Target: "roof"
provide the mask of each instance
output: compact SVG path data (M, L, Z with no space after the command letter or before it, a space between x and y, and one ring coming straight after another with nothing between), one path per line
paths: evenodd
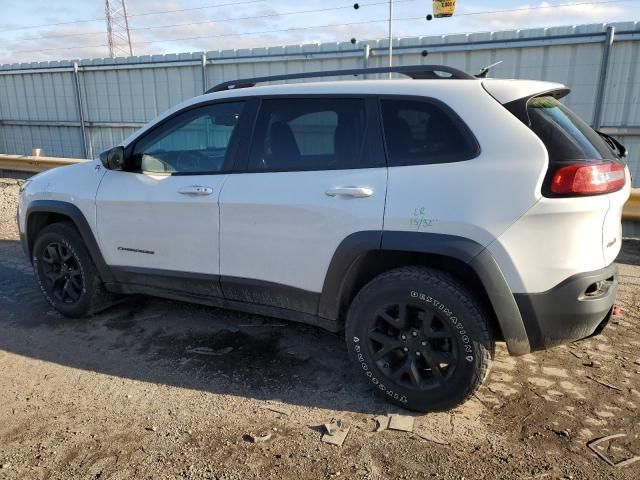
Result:
M454 85L471 81L482 81L485 88L492 96L502 103L529 96L542 91L556 90L564 86L547 82L514 80L487 80L486 76L492 67L502 62L498 62L482 69L480 73L475 76L451 66L432 64L405 65L389 67L359 68L277 74L268 76L235 79L218 84L206 91L205 94L243 89L251 89L250 95L264 95L259 89L255 92L256 85L276 81L303 80L314 78L326 78L345 77L351 79L355 76L361 76L361 79L367 79L367 75L393 74L406 76L415 81L423 81L411 86L406 83L400 85L402 90L410 89L417 85L424 86L424 80L429 80L429 87L434 86L433 82L446 82L447 88L456 88ZM383 90L375 93L385 93L390 88L398 88L397 84L378 81L378 83L367 83L365 88L371 88L372 84ZM352 93L353 86L342 82L330 82L334 86L327 88L349 89L348 93ZM288 94L295 93L296 88L288 84L280 87L280 93L284 88ZM306 84L300 88L319 90L323 88L316 81L315 85ZM339 91L329 91L328 93L344 93ZM358 87L363 87L362 83L358 81Z
M321 94L383 94L426 95L439 93L445 90L456 91L464 91L468 89L470 84L483 86L485 90L501 103L507 103L511 101L540 93L554 90L567 89L565 85L559 83L533 80L507 79L483 79L459 81L453 81L448 79L434 80L384 79L386 80L354 80L319 82L310 82L268 85L211 93L197 98L218 98L222 97L284 95Z

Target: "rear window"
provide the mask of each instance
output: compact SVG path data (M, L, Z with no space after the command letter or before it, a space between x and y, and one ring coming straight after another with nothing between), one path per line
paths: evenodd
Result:
M552 96L543 96L530 99L527 105L527 111L530 127L544 143L548 150L550 163L578 160L587 161L600 161L604 159L614 159L615 157L605 140L577 115Z

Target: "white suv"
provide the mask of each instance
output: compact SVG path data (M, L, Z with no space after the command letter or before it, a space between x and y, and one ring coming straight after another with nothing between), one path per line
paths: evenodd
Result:
M448 66L420 66L310 73L230 81L173 108L94 161L45 172L26 181L19 201L19 227L24 247L46 299L60 312L71 317L85 317L109 305L120 294L140 293L207 304L313 324L334 331L345 329L349 354L373 389L396 404L419 411L452 407L471 395L487 375L495 341L505 341L512 356L597 334L610 317L617 288L615 259L621 246L621 210L630 192L630 174L621 159L627 152L615 139L596 132L557 100L570 92L564 85L544 82L477 78ZM368 80L254 86L263 81L390 72L407 75L411 80Z

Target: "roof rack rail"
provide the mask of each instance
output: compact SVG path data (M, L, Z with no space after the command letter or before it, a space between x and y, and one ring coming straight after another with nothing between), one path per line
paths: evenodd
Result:
M233 80L221 83L207 90L205 94L234 89L253 87L258 83L281 80L355 75L360 75L390 73L396 73L403 74L413 79L454 79L465 80L476 79L476 77L456 68L442 65L414 65L410 66L382 67L324 71L306 72L240 79ZM441 76L437 72L448 74L450 76Z

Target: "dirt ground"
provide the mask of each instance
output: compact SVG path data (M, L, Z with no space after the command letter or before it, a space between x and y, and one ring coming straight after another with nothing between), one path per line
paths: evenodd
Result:
M391 413L412 414L398 410L373 396L347 360L343 338L311 327L256 316L138 296L87 320L68 320L57 314L43 300L18 241L15 219L18 186L14 180L0 180L0 479L166 479L298 479L325 478L464 479L564 478L577 479L640 479L640 462L621 468L612 468L585 446L590 440L623 432L626 437L612 441L604 452L618 461L640 453L640 241L626 241L620 258L621 287L618 302L623 310L599 337L514 359L499 344L489 379L476 396L454 411L415 416L414 433L392 431L375 432L374 416ZM351 428L342 448L321 442L322 424L336 417ZM246 434L272 433L267 442L250 443ZM192 352L196 347L208 347L210 356Z

